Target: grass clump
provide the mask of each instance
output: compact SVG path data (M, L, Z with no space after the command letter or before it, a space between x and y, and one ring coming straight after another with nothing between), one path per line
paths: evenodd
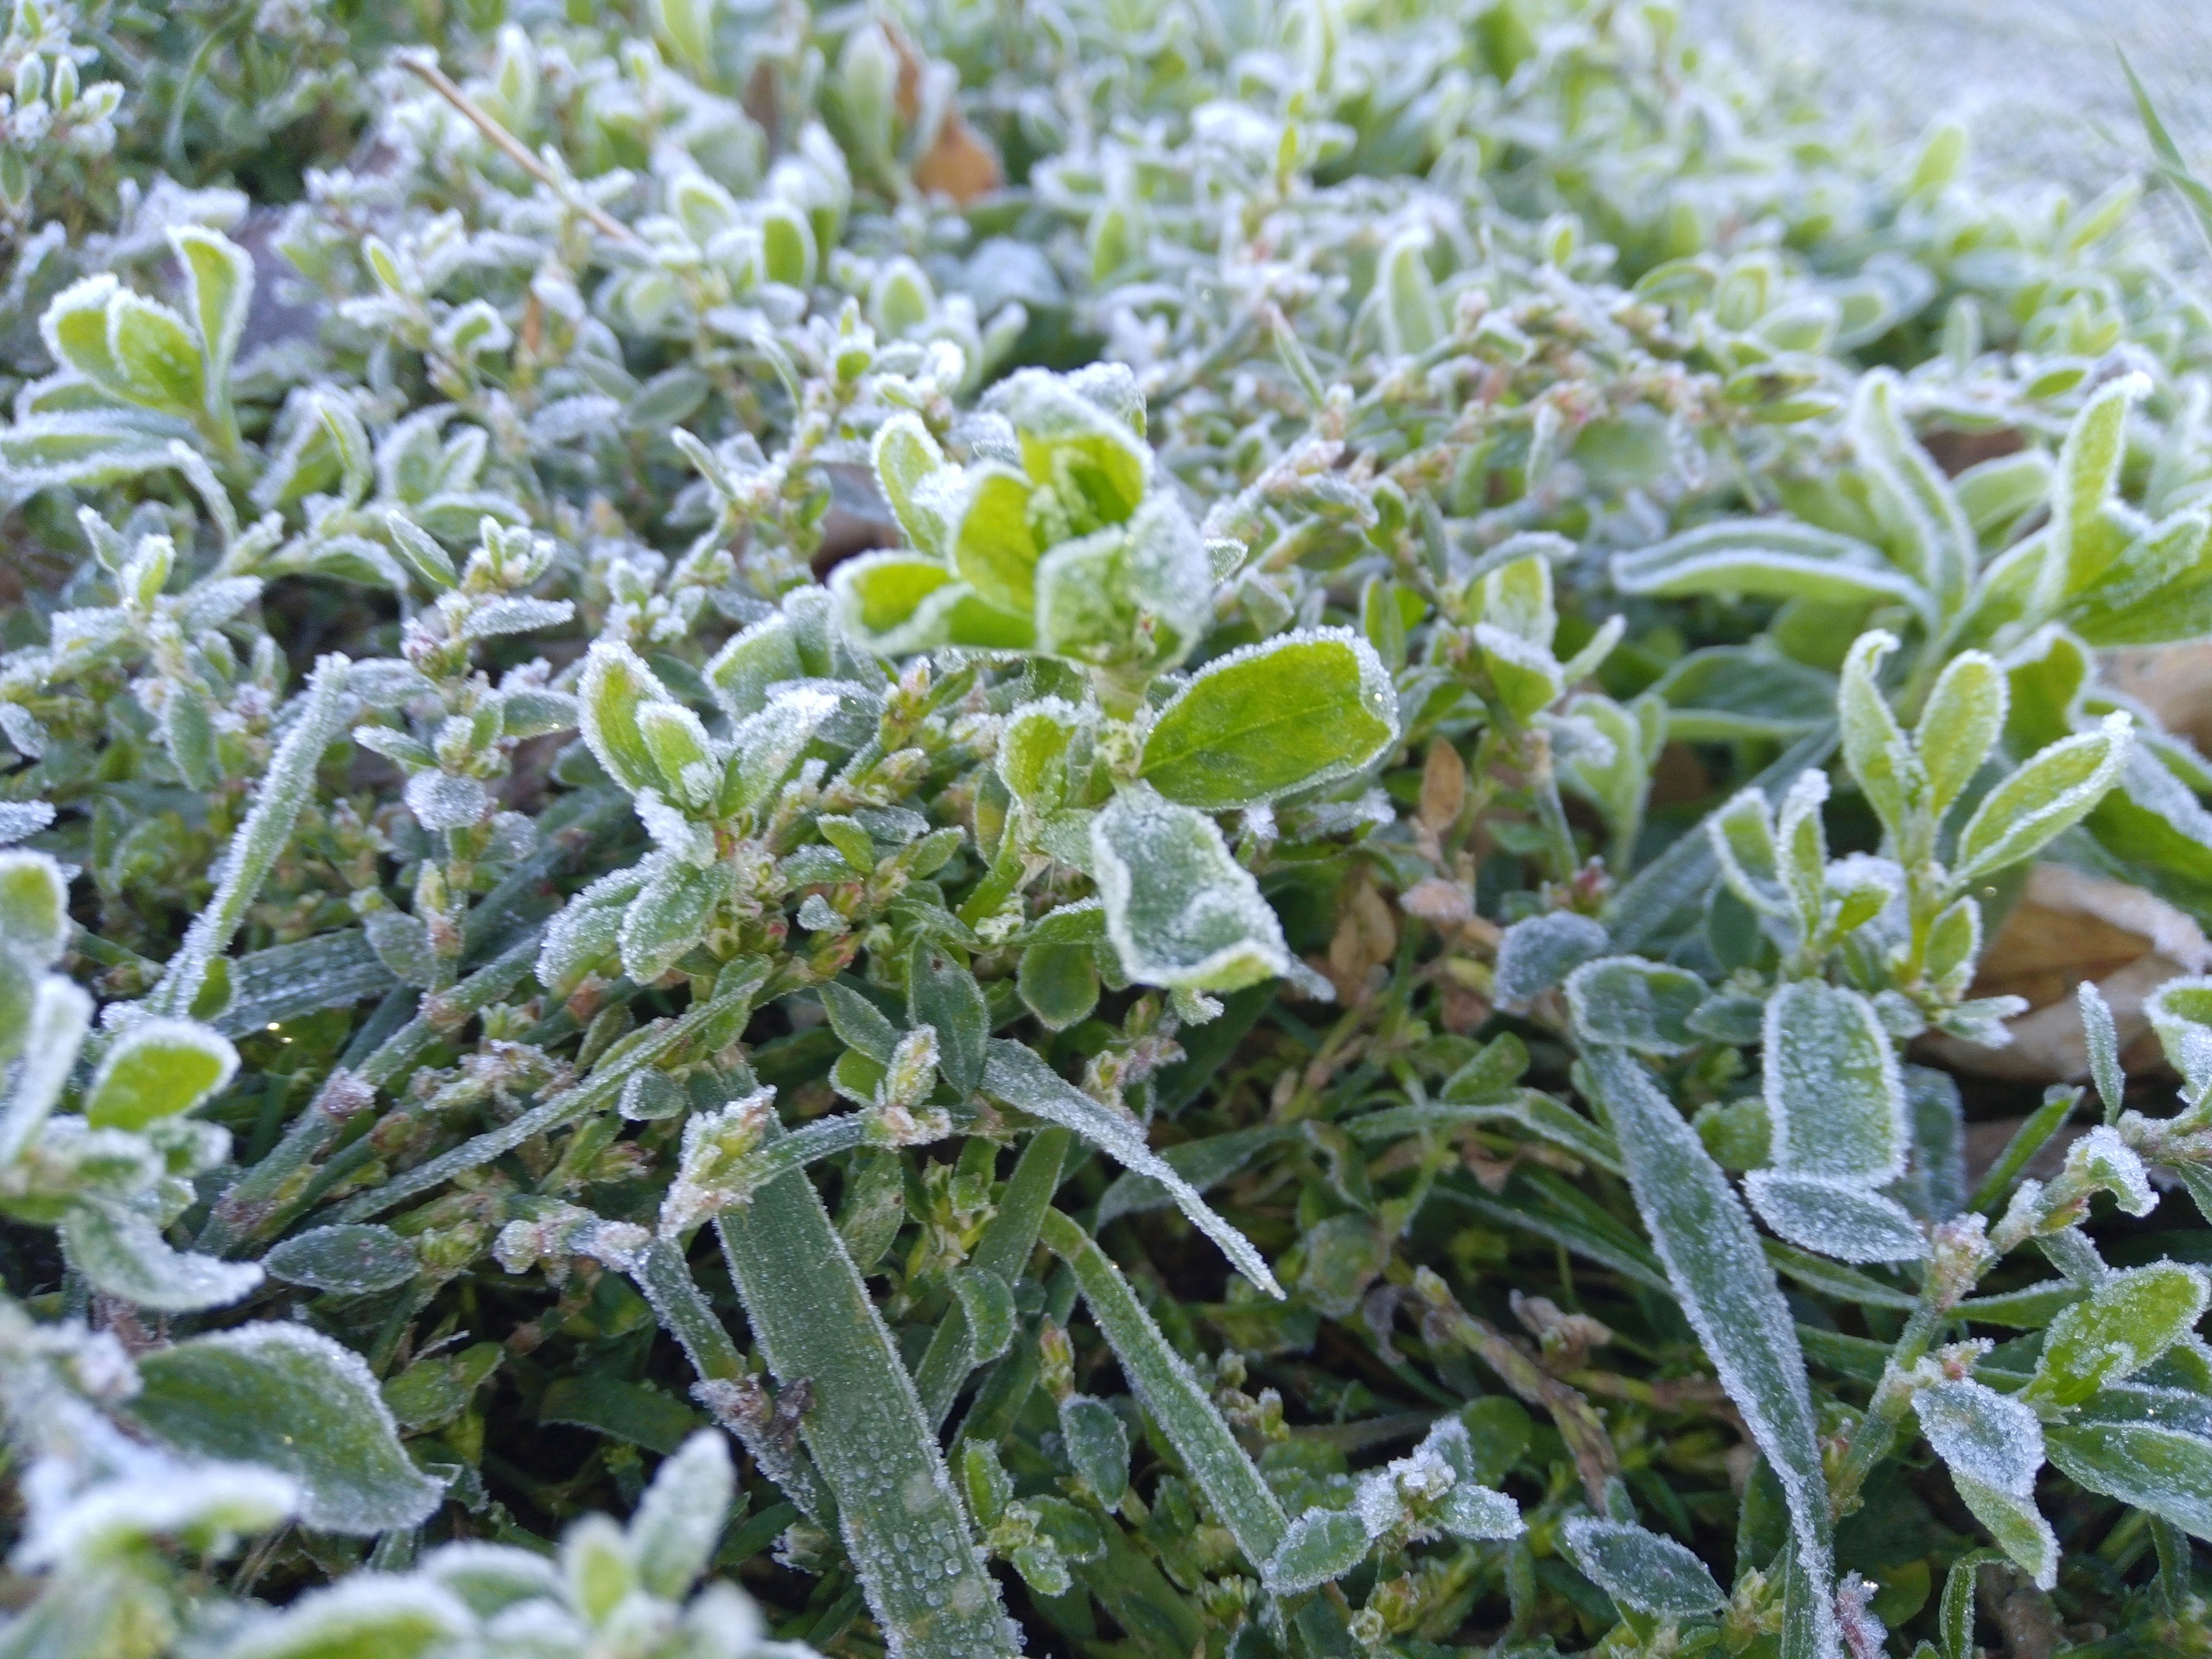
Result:
M2189 931L2212 914L2212 769L2107 670L2212 636L2212 316L2136 222L2132 181L2091 204L1981 194L1952 128L1900 156L1688 40L1665 4L749 6L726 0L236 8L19 3L5 44L5 620L0 623L0 1382L14 1497L2 1654L328 1659L342 1655L1513 1656L2126 1654L2211 1649L2192 1541L2212 1538L2212 986L2159 957L2028 1018L1984 958L2037 881L2092 881ZM1970 1119L2013 1116L2010 1145L1969 1160Z

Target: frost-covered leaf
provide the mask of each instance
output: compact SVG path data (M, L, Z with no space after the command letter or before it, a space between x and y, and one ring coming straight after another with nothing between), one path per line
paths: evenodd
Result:
M2038 1588L2048 1591L2056 1585L2060 1552L2056 1536L2031 1496L1986 1485L1953 1468L1954 1484L1963 1502L2017 1567Z
M111 1045L86 1091L85 1114L93 1127L143 1129L156 1122L190 1110L226 1085L237 1070L238 1056L231 1043L214 1031L189 1020L155 1018L134 1025Z
M1912 1403L1922 1429L1932 1446L1953 1470L1992 1488L2022 1498L2030 1495L2044 1453L2042 1430L2035 1414L2023 1402L1967 1378L1943 1380L1915 1392Z
M421 1659L475 1635L478 1622L458 1596L431 1580L416 1576L363 1575L306 1595L280 1611L245 1626L217 1650L219 1659Z
M1863 1182L1838 1178L1797 1174L1783 1169L1762 1169L1747 1174L1744 1187L1755 1211L1783 1238L1822 1255L1853 1263L1919 1260L1928 1254L1928 1241L1920 1223L1900 1204Z
M2000 666L1985 652L1968 651L1948 662L1931 692L1913 735L1928 783L1928 810L1937 817L1948 810L1986 759L2003 729L2009 698L2009 683Z
M1109 1511L1118 1510L1129 1478L1129 1441L1123 1422L1103 1400L1079 1393L1061 1402L1058 1414L1061 1439L1072 1467Z
M1149 1177L1168 1191L1188 1218L1220 1248L1234 1266L1257 1287L1279 1298L1282 1294L1265 1262L1243 1235L1205 1204L1194 1187L1150 1147L1135 1119L1091 1098L1062 1080L1038 1054L1016 1041L992 1039L982 1082L985 1092L1016 1108L1066 1128L1103 1150L1132 1172Z
M1605 952L1609 941L1605 927L1594 919L1574 912L1555 911L1518 921L1505 930L1498 948L1495 985L1498 1004L1511 1010L1524 1007L1535 997L1561 983L1573 970Z
M258 1266L175 1250L152 1220L133 1208L105 1202L88 1202L73 1207L61 1222L60 1232L71 1264L103 1293L143 1307L164 1313L192 1313L232 1304L260 1287L264 1273Z
M2126 714L2108 715L2096 730L2062 739L2037 752L1986 795L1960 831L1954 858L1954 880L1963 883L1989 875L2028 858L2054 837L2087 817L2117 781L2133 742L2133 724Z
M1351 774L1371 762L1396 737L1396 701L1387 671L1367 642L1344 628L1296 632L1225 654L1207 664L1158 715L1145 741L1141 774L1170 800L1211 810L1249 806Z
M1621 1605L1643 1613L1681 1618L1713 1612L1727 1599L1702 1561L1683 1545L1632 1522L1602 1520L1583 1515L1566 1521L1560 1532L1565 1551L1578 1570Z
M270 1274L287 1282L346 1295L365 1294L407 1282L419 1270L420 1262L414 1244L390 1228L377 1224L322 1226L287 1238L267 1253L263 1264Z
M1307 1510L1291 1522L1278 1549L1262 1567L1263 1582L1277 1595L1293 1595L1346 1575L1366 1557L1371 1542L1367 1525L1357 1512L1318 1508Z
M1864 995L1814 981L1799 981L1783 987L1768 1002L1764 1027L1764 1096L1774 1130L1774 1164L1789 1173L1881 1185L1902 1173L1909 1145L1903 1081L1893 1051L1875 1010Z
M1566 995L1577 1032L1589 1043L1624 1046L1640 1053L1663 1056L1680 1053L1696 1045L1700 1038L1688 1021L1707 996L1709 988L1694 973L1630 957L1615 956L1586 963L1567 976Z
M651 1592L673 1601L685 1595L706 1568L729 1516L735 1478L725 1435L710 1428L694 1434L661 1464L627 1528L644 1587Z
M67 946L72 925L67 908L67 886L59 865L49 855L24 849L0 851L0 939L41 967L57 961Z
M2160 1516L2200 1539L2212 1541L2212 1439L2145 1422L2049 1425L2044 1433L2050 1461L2083 1486Z
M1286 972L1291 964L1280 925L1250 873L1236 861L1213 819L1192 808L1165 800L1143 785L1122 791L1090 823L1090 842L1109 936L1129 979L1174 989L1228 992Z
M1640 1063L1623 1049L1591 1049L1585 1060L1605 1105L1645 1224L1681 1303L1726 1389L1780 1482L1794 1526L1797 1559L1817 1593L1809 1623L1814 1653L1827 1659L1840 1652L1825 1587L1832 1576L1829 1502L1803 1357L1794 1321L1748 1218L1686 1119L1659 1091Z
M1186 1363L1167 1343L1122 1273L1081 1229L1055 1210L1046 1213L1040 1232L1042 1242L1071 1268L1083 1296L1138 1401L1175 1450L1195 1485L1206 1497L1248 1560L1262 1565L1270 1560L1283 1541L1288 1524L1274 1496Z
M416 1469L400 1446L392 1417L366 1364L353 1351L302 1325L261 1323L190 1339L139 1357L142 1389L129 1402L130 1415L154 1437L183 1452L263 1465L287 1473L301 1484L302 1521L322 1530L360 1535L417 1524L437 1507L443 1488Z
M2148 1365L2191 1331L2205 1311L2210 1294L2202 1268L2167 1261L2112 1275L2098 1285L2088 1300L2064 1309L2050 1325L2026 1398L2063 1407L2086 1402L2103 1384L2122 1381Z

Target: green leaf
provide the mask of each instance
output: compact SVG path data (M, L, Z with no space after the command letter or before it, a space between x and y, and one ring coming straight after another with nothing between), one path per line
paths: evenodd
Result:
M1659 1091L1639 1061L1620 1048L1593 1047L1584 1062L1609 1116L1639 1209L1678 1300L1758 1447L1781 1482L1791 1516L1798 1566L1818 1591L1809 1616L1814 1652L1827 1659L1841 1653L1828 1599L1832 1553L1829 1499L1805 1367L1794 1323L1747 1217L1689 1124Z
M2105 516L2125 458L2125 427L2128 404L2151 389L2148 376L2137 372L2120 376L2098 389L2081 407L2062 445L2052 486L2050 522L2037 575L2031 614L2037 621L2054 617L2069 597L2099 581L2125 543Z
M891 1646L912 1659L970 1659L1014 1653L1003 1608L918 1395L874 1302L804 1173L795 1171L766 1185L715 1223L727 1261L755 1337L781 1387L804 1381L812 1396L799 1430L836 1499L838 1527L872 1612Z
M1953 881L1960 886L1980 879L2030 858L2047 842L2088 816L2119 778L2133 741L2132 721L2125 713L2107 715L2096 730L2063 739L2042 749L1988 792L1960 831L1953 861Z
M1166 801L1144 785L1123 790L1091 820L1088 835L1108 931L1127 976L1141 983L1202 992L1234 990L1289 971L1291 961L1279 923L1249 872L1236 861L1214 820L1190 807Z
M2179 1430L2138 1422L2046 1426L2045 1439L2051 1462L2081 1485L2164 1518L2196 1537L2212 1542L2212 1441Z
M1367 766L1395 742L1397 734L1396 699L1388 674L1370 645L1349 630L1331 628L1298 632L1232 652L1208 664L1160 710L1145 741L1140 773L1169 800L1214 810L1252 805L1350 775Z
M2206 545L2212 541L2212 515L2198 511L2177 514L2132 540L2092 586L2075 597L2065 608L2065 620L2087 643L2101 647L2143 646L2189 642L2212 632L2212 569L2208 569Z
M67 884L57 862L49 855L21 849L0 850L0 942L41 967L58 962L67 948L73 928L67 907Z
M367 1224L319 1227L283 1240L264 1256L264 1265L272 1275L289 1283L346 1295L358 1295L394 1287L415 1277L421 1266L414 1244L386 1226Z
M717 701L732 721L741 721L760 712L767 705L769 686L804 677L806 671L802 664L789 617L777 613L752 625L734 636L709 662L704 675Z
M1976 560L1977 546L1974 531L1948 480L1896 413L1898 381L1892 372L1878 369L1861 380L1853 410L1852 429L1860 468L1874 488L1876 510L1889 522L1906 567L1923 588L1934 595L1942 615L1955 615L1965 604Z
M202 345L207 381L219 399L227 397L232 365L251 308L256 275L251 253L214 231L196 226L171 227L168 236L185 273L188 303Z
M1023 1005L1048 1031L1065 1031L1087 1019L1097 1004L1100 985L1095 951L1088 944L1040 943L1025 947L1020 958L1016 984Z
M2063 1310L2050 1325L2035 1374L2023 1398L2063 1407L2081 1405L2107 1383L2120 1382L2152 1363L2190 1332L2207 1308L2209 1293L2206 1275L2201 1269L2170 1260L2111 1275L2097 1285L2089 1299Z
M1054 1210L1044 1217L1041 1241L1071 1267L1081 1294L1141 1407L1158 1427L1249 1562L1260 1567L1272 1560L1288 1527L1277 1500L1190 1369L1167 1343L1118 1268L1077 1225Z
M987 464L972 471L950 548L954 567L986 603L1016 615L1028 617L1035 607L1037 563L1043 550L1028 519L1033 485L1020 474L1002 465Z
M1991 753L2003 730L2009 701L2009 683L1994 659L1983 652L1966 652L1950 660L1936 681L1913 736L1927 779L1928 811L1939 819L1956 799Z
M943 452L918 415L902 411L880 427L871 446L872 460L878 484L912 545L936 559L945 554L946 528L942 503L936 499L948 466Z
M106 317L108 353L119 373L118 386L130 401L163 412L194 415L201 410L207 389L200 349L183 320L168 307L120 289L109 299Z
M1048 1128L1032 1136L999 1198L996 1209L968 1261L971 1272L956 1276L956 1287L969 1277L987 1277L1002 1285L1011 1285L1027 1268L1044 1217L1058 1185L1072 1136L1065 1128ZM942 1422L967 1374L981 1359L995 1333L977 1328L964 1298L939 1324L913 1376L925 1413L932 1426Z
M1667 703L1667 735L1681 741L1733 741L1741 740L1795 738L1820 727L1832 716L1837 693L1833 676L1753 647L1718 646L1694 652L1676 661L1653 689Z
M465 1602L444 1587L424 1577L366 1573L304 1595L265 1622L250 1624L219 1649L223 1659L421 1659L475 1638L480 1625Z
M539 1402L538 1421L582 1427L661 1454L673 1453L697 1427L698 1415L679 1401L658 1389L602 1373L558 1378L547 1387Z
M151 1018L130 1027L111 1043L86 1095L85 1113L93 1127L139 1130L163 1118L187 1113L226 1085L236 1071L239 1058L231 1043L212 1029L187 1020Z
M1841 673L1838 707L1845 761L1878 817L1900 847L1911 847L1920 819L1917 809L1928 789L1918 757L1891 709L1874 677L1881 662L1898 644L1892 635L1878 630L1861 635L1851 647Z
M1615 556L1611 565L1614 583L1624 592L1662 597L1739 594L1778 598L1802 598L1835 605L1904 602L1923 617L1932 617L1936 602L1919 583L1889 563L1878 550L1860 541L1807 524L1778 519L1726 520L1703 525L1646 548Z
M319 658L296 717L291 721L259 785L254 802L217 865L221 872L215 893L194 919L144 1006L149 1013L179 1016L194 1010L215 958L226 950L291 836L295 824L315 791L315 774L325 749L339 737L346 706L347 658L333 653Z
M670 782L659 771L639 721L640 709L648 702L670 701L666 689L633 651L618 641L601 641L593 645L577 689L581 732L594 755L610 777L632 794L647 788L665 791Z
M1378 281L1383 302L1381 314L1389 349L1399 355L1417 355L1429 350L1446 336L1447 327L1440 301L1427 266L1426 252L1433 238L1424 227L1403 232L1386 246L1378 262Z
M722 864L704 868L671 862L652 874L625 912L618 938L624 970L635 983L647 986L661 977L703 938L709 922L729 890L729 868Z
M884 655L897 655L937 644L944 637L943 605L957 588L953 573L942 563L896 552L866 554L841 563L832 575L832 585L840 598L846 625L872 649Z
M938 1068L945 1083L964 1098L982 1082L990 1019L986 998L972 973L941 945L923 936L917 936L911 948L907 965L908 1016L911 1027L931 1026L938 1035Z
M1055 487L1070 512L1087 519L1077 530L1127 522L1143 499L1151 471L1152 452L1135 432L1077 392L1062 378L1031 369L1012 376L999 391L1002 409L1014 427L1025 468L1034 483Z
M1283 1294L1263 1258L1243 1234L1205 1204L1196 1190L1146 1142L1141 1128L1132 1117L1092 1099L1062 1079L1041 1058L1018 1042L994 1038L989 1043L982 1086L985 1092L1009 1105L1070 1130L1111 1155L1128 1170L1149 1177L1169 1192L1189 1220L1216 1243L1236 1268L1255 1285L1279 1300Z
M2060 1553L2057 1539L2031 1497L1986 1485L1953 1468L1953 1482L1961 1499L2010 1560L2038 1589L2048 1591L2056 1586Z
M1039 563L1035 577L1035 641L1040 650L1092 666L1157 671L1183 659L1205 634L1211 623L1211 567L1196 528L1173 499L1159 496L1145 502L1122 530L1109 529L1053 546Z
M1678 1618L1713 1612L1727 1599L1701 1560L1681 1544L1631 1522L1584 1516L1568 1518L1560 1534L1566 1554L1578 1569L1621 1605L1648 1614Z
M1104 1401L1077 1393L1061 1402L1058 1412L1060 1435L1071 1465L1109 1512L1118 1510L1128 1484L1130 1452L1127 1429Z
M302 1520L321 1530L362 1535L416 1525L435 1509L443 1493L440 1484L417 1471L399 1445L394 1422L368 1367L351 1351L299 1325L263 1323L194 1338L138 1356L142 1388L128 1402L129 1414L153 1437L192 1455L264 1465L294 1477L302 1489Z
M441 544L402 512L395 510L385 512L385 519L395 554L403 564L433 594L448 591L457 584L457 575L450 556Z

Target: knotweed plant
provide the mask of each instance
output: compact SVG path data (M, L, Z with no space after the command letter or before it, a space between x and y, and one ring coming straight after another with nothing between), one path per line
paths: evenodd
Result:
M1848 1659L2212 1653L2195 1548L2212 1526L2212 979L2075 999L2087 1066L2024 1086L1959 1081L1957 1056L2001 1048L2024 1003L1983 986L1984 952L2038 862L2092 874L2212 925L2212 766L2108 675L2108 656L2212 639L2212 309L2135 219L2133 181L2093 203L1982 194L1954 127L1899 155L1691 38L1664 0L802 4L797 0L477 0L416 7L18 0L0 54L0 1423L7 1449L0 1655L103 1659L1440 1659L1450 1655ZM2153 114L2158 177L2202 193ZM1968 1118L2018 1120L1993 1161Z

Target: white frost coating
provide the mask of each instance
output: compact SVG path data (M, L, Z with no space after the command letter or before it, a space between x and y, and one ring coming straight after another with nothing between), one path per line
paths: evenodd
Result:
M0 802L0 845L10 844L45 828L54 820L55 808L43 800L22 803Z
M1775 829L1771 807L1763 791L1755 786L1745 789L1710 816L1707 830L1725 881L1734 893L1756 912L1772 916L1787 915L1789 900L1779 886L1776 867ZM1745 861L1756 860L1758 868Z
M1232 990L1287 972L1291 960L1279 923L1250 873L1234 860L1216 823L1201 811L1167 802L1141 783L1121 791L1089 823L1089 840L1109 935L1130 979L1172 989Z
M1565 1550L1577 1569L1618 1602L1645 1614L1681 1618L1708 1613L1725 1605L1727 1599L1701 1560L1681 1543L1633 1523L1578 1515L1564 1522L1560 1534Z
M1811 1659L1841 1659L1840 1641L1827 1591L1833 1577L1830 1504L1804 1362L1794 1321L1751 1222L1688 1121L1658 1090L1641 1064L1622 1050L1591 1049L1585 1060L1607 1107L1642 1217L1672 1285L1720 1381L1783 1487L1802 1567L1813 1589Z
M1610 941L1606 929L1595 919L1573 912L1560 911L1522 919L1507 927L1499 944L1495 979L1496 1001L1509 1011L1524 1008L1535 997L1560 984L1574 968L1605 953Z
M1744 1179L1746 1193L1758 1213L1780 1236L1807 1249L1847 1262L1862 1263L1925 1259L1929 1250L1921 1224L1902 1205L1863 1183L1769 1169L1752 1172Z
M1912 1402L1923 1432L1934 1449L1952 1471L1999 1492L2023 1499L2032 1496L2035 1477L2045 1457L2041 1424L2029 1406L1970 1379L1946 1379L1915 1392Z
M1902 1174L1910 1143L1902 1078L1894 1053L1876 1011L1863 995L1812 980L1787 984L1769 1001L1764 1022L1764 1096L1773 1128L1775 1165L1792 1173L1857 1180L1878 1186Z
M1086 1096L1060 1077L1043 1059L1020 1042L995 1039L989 1042L982 1084L983 1091L1020 1109L1069 1129L1103 1150L1131 1171L1151 1178L1169 1192L1188 1218L1211 1239L1250 1281L1280 1300L1285 1295L1264 1260L1241 1232L1206 1205L1196 1189L1148 1146L1136 1121Z

